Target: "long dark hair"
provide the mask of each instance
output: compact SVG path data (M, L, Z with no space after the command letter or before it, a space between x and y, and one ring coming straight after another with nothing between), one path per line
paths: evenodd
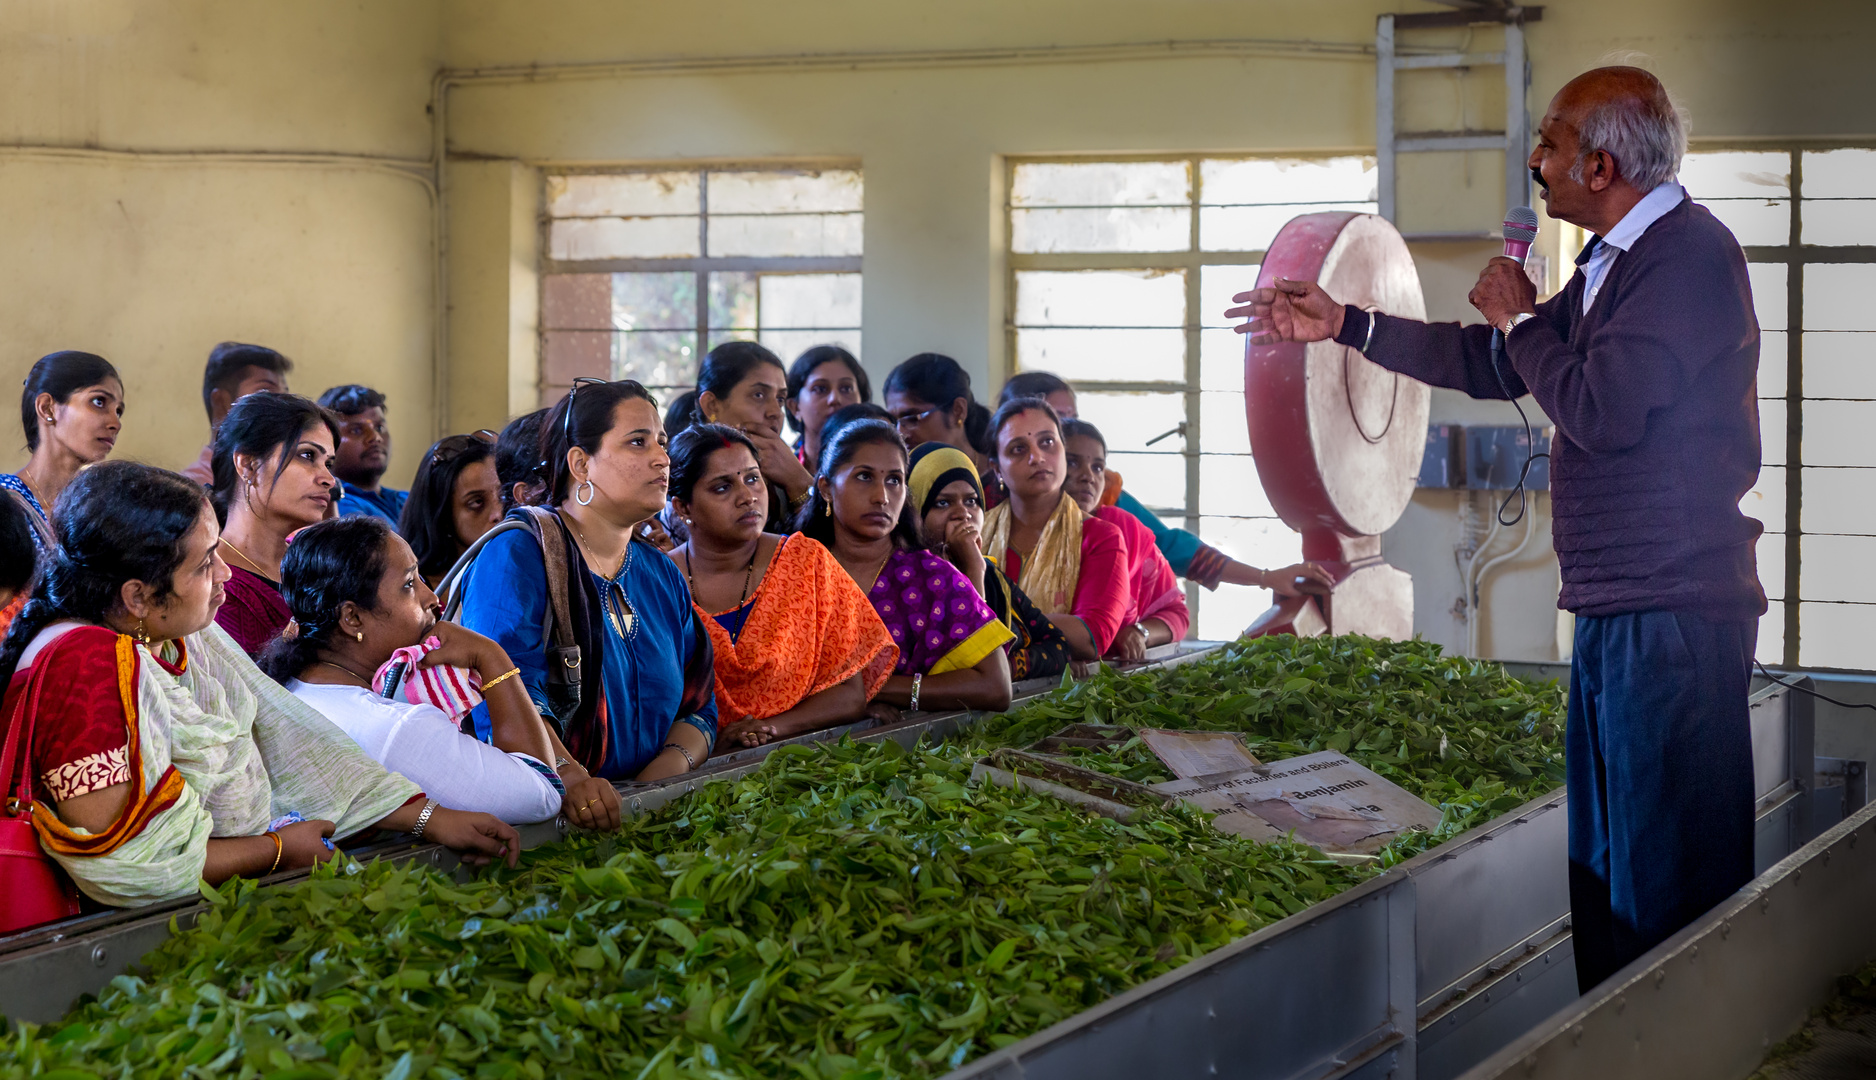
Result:
M744 433L727 425L713 424L698 424L684 430L671 440L669 447L671 464L668 494L670 498L689 502L707 467L709 457L718 450L738 445L748 450L753 458L759 458L755 445Z
M1078 419L1058 420L1062 438L1087 437L1099 442L1105 451L1108 447L1105 438L1101 431L1092 423Z
M372 515L355 515L318 523L297 532L282 561L280 591L298 627L297 636L271 641L258 662L264 673L284 684L315 662L320 651L329 647L338 632L341 607L348 600L364 611L377 611L380 584L388 565L387 548L392 532L387 522Z
M108 378L123 382L114 366L102 357L88 352L65 350L46 354L34 363L25 379L21 402L21 418L29 451L36 451L39 442L38 421L35 405L37 397L42 393L50 394L56 402L63 404L78 390L99 384Z
M518 483L535 490L537 495L545 483L542 466L544 455L541 448L541 437L549 410L542 408L510 421L500 432L494 448L496 468L504 510L512 510L517 503L512 493Z
M433 579L447 572L466 548L466 542L455 532L454 509L454 487L461 474L470 466L489 459L496 452L491 445L476 435L456 435L440 440L427 451L416 473L398 524L398 531L409 543L419 560L420 573Z
M893 369L884 386L884 394L902 393L947 411L960 397L969 403L963 427L966 439L977 452L988 455L994 452L986 440L990 411L975 399L969 375L955 359L938 353L923 353L912 357Z
M14 595L29 588L35 575L38 560L35 542L36 529L25 504L9 492L0 492L0 590Z
M757 342L744 340L721 343L708 353L699 373L697 387L698 396L693 406L693 424L706 421L701 411L701 395L707 391L720 400L725 400L733 389L753 372L764 366L772 366L786 374L787 368L776 354Z
M638 381L619 380L608 382L577 382L549 412L542 429L543 471L549 481L546 502L556 506L567 498L572 486L572 475L567 459L569 450L576 445L590 454L596 453L606 433L611 430L616 406L627 400L644 400L657 409L656 399Z
M58 544L47 559L33 595L13 623L0 650L0 686L10 680L28 643L51 622L68 619L98 624L120 604L124 582L140 580L152 587L151 601L160 602L173 592L174 577L185 556L185 538L199 523L206 496L201 486L175 473L127 461L106 461L82 471L59 496L53 516Z
M1057 375L1044 371L1026 371L1014 375L1004 384L999 396L999 406L1017 397L1046 397L1050 394L1059 392L1074 393L1072 386Z
M859 448L870 445L890 445L898 451L902 460L909 463L909 454L894 425L886 421L874 419L860 419L840 428L824 443L817 475L831 478L833 472L850 461ZM835 542L836 530L829 503L823 496L818 483L811 487L812 497L799 513L794 524L795 530L821 543L831 550ZM901 550L919 548L918 530L908 494L891 534L894 547Z
M843 347L829 344L812 347L802 353L788 368L786 374L786 396L789 403L799 398L813 372L825 364L837 362L845 365L854 377L861 403L871 403L872 395L869 377L856 357ZM789 427L799 433L805 434L792 411L784 410Z
M667 437L673 439L695 421L700 421L697 408L698 392L695 388L679 394L668 406L663 416L663 424Z
M338 421L328 411L305 397L288 393L259 392L236 401L215 434L212 462L213 477L211 496L218 518L225 523L229 504L240 481L234 459L237 452L264 461L284 448L291 449L309 427L322 422L331 434L336 449L340 437ZM272 475L275 483L284 472L291 458L282 452Z
M823 423L819 435L822 447L825 448L839 430L857 421L865 419L875 419L894 425L893 415L880 405L869 402L861 402L840 407L830 414Z

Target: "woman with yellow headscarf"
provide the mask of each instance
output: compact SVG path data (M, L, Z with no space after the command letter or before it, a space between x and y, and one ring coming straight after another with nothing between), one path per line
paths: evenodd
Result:
M1066 668L1071 657L1066 636L983 552L982 530L985 519L983 483L973 462L962 451L943 443L927 442L912 451L909 484L911 508L925 547L950 561L971 582L1000 621L1015 635L1005 646L1013 681L1056 677Z

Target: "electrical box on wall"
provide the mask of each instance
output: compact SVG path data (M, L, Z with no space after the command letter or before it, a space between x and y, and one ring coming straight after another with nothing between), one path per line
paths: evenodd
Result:
M1526 459L1537 454L1547 455L1550 447L1550 429L1533 429L1534 446L1524 427L1493 427L1476 426L1465 428L1465 487L1478 490L1509 490L1516 487ZM1524 486L1528 490L1547 490L1549 458L1545 456L1532 461Z
M1516 487L1527 456L1549 453L1552 429L1534 429L1535 447L1531 445L1522 426L1465 426L1449 424L1430 424L1418 479L1418 487L1507 491ZM1525 483L1526 490L1548 490L1548 456L1533 461Z
M1464 428L1459 425L1445 424L1431 424L1428 429L1426 444L1417 483L1421 488L1463 488L1465 484L1464 467Z

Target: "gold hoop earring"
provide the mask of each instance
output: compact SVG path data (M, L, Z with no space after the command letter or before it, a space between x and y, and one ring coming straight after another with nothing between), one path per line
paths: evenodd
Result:
M150 638L147 632L143 618L139 617L138 624L136 629L133 634L134 639L140 644L148 646Z
M365 639L365 635L360 631L355 633L355 638L357 642L362 643Z

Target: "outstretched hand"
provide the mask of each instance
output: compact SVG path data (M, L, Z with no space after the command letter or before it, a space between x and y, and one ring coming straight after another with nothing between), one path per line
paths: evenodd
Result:
M1268 345L1286 342L1309 342L1332 339L1340 332L1345 314L1344 306L1331 299L1318 283L1279 279L1271 286L1234 295L1233 300L1240 305L1226 310L1226 318L1249 320L1235 327L1239 334L1250 334L1252 345Z

